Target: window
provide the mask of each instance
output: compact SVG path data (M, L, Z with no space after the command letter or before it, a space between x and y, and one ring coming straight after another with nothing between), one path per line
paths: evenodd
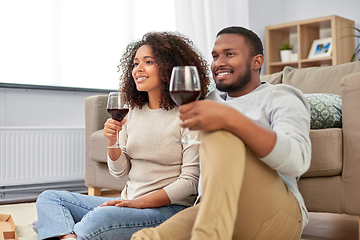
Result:
M0 40L0 83L10 83L59 86L82 88L118 89L119 75L117 66L122 53L129 42L140 38L146 31L161 30L175 31L175 9L173 1L165 0L142 1L138 0L125 1L113 0L102 1L92 0L31 0L2 0L0 10L0 32L2 36Z

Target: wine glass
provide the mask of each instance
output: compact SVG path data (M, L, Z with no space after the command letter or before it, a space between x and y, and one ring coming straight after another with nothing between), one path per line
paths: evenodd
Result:
M120 121L126 116L129 111L129 107L127 102L125 93L121 92L110 92L108 96L107 107L107 112L111 118ZM117 131L117 140L115 144L111 146L107 147L110 148L118 148L121 146L119 140L119 131Z
M177 66L173 68L169 87L170 95L174 102L178 105L186 104L199 99L201 94L200 80L196 66ZM193 139L189 136L189 129L185 128L184 136L180 142L184 144L200 144L200 141Z

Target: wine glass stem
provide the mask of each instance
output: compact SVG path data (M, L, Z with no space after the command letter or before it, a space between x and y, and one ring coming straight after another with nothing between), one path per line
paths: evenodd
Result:
M119 132L117 129L116 134L116 142L114 145L107 147L110 148L120 148L119 136Z
M117 142L116 142L120 147L119 137L119 133L120 133L117 129Z
M184 128L184 134L183 141L188 142L191 138L189 133L189 129L188 128Z

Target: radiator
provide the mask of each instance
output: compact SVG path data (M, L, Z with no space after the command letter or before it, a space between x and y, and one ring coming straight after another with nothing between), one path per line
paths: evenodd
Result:
M83 180L85 173L85 128L57 127L0 127L0 187L25 185L62 182Z

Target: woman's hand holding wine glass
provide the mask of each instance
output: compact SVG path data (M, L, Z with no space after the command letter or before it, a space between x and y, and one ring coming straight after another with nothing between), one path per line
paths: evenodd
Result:
M112 146L116 144L117 142L117 133L121 131L124 124L125 124L126 120L127 119L124 119L121 121L120 122L111 118L108 118L104 125L104 136L108 139L109 143L109 146Z
M111 119L108 119L104 126L104 136L108 138L110 144L109 148L120 148L119 133L125 123L125 117L129 111L129 107L126 101L126 97L124 93L120 92L110 92L108 97L107 106L107 111Z

